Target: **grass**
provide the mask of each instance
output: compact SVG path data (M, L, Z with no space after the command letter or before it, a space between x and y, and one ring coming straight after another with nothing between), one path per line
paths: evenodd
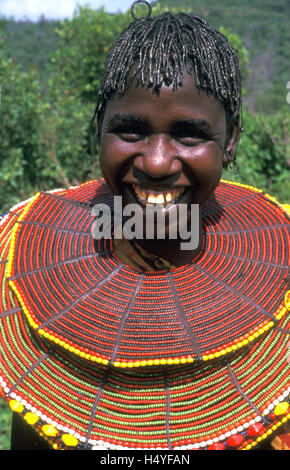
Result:
M8 407L4 402L0 400L0 450L9 450L10 448L10 435L11 429L12 413Z

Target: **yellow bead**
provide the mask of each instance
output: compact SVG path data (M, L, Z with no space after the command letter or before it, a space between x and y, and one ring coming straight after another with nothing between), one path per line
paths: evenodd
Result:
M160 364L160 360L158 359L156 359L153 361L154 365L159 365Z
M134 367L140 367L140 361L135 361L134 363Z
M180 359L176 358L173 360L174 365L175 364L179 364L180 363Z
M53 426L49 424L47 425L42 426L42 430L45 435L47 436L54 437L58 435L58 430Z
M22 413L22 412L24 409L24 407L19 401L15 400L11 400L9 403L9 405L11 409L13 412Z
M153 360L148 360L147 363L147 365L153 365Z
M62 437L62 440L66 446L74 447L77 446L78 442L77 438L76 438L72 435L68 434L64 434Z
M160 359L160 364L165 365L166 363L166 359Z
M285 307L288 309L286 310L290 310L290 290L288 290L285 295L284 301L285 303Z
M288 410L289 404L286 402L281 402L276 406L274 410L274 414L277 416L282 415Z
M142 360L141 362L140 360L140 365L144 367L145 366L147 365L147 361L146 360Z
M208 356L206 355L204 355L203 358L204 361L207 361L208 360Z
M39 419L39 417L34 413L29 412L27 413L26 414L24 418L27 423L31 425L34 425Z

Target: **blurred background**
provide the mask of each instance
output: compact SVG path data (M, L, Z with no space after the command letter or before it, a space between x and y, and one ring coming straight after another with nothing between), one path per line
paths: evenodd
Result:
M43 1L27 0L0 0L0 193L0 214L20 201L26 199L38 191L75 185L100 175L95 130L90 122L94 111L106 53L114 40L131 19L129 12L131 0L90 1L60 0ZM154 14L159 14L169 9L173 11L187 10L202 17L228 37L230 41L239 52L243 81L243 125L246 131L242 136L237 158L238 170L236 176L231 169L224 171L223 178L255 186L272 195L282 203L288 203L290 198L290 180L289 176L290 160L290 30L289 26L290 10L290 0L161 0L151 2ZM0 449L9 449L10 413L0 402ZM137 13L141 15L147 11L140 6Z

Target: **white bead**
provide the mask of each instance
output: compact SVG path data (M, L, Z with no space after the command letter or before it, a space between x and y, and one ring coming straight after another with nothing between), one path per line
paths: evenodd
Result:
M200 447L205 447L206 446L206 442L204 441L203 440L200 444Z
M187 446L184 445L179 448L182 450L187 450Z
M51 418L47 418L46 422L49 424L52 424L52 419Z
M274 409L274 405L272 404L271 403L268 407L269 410L273 410Z
M59 424L56 425L58 426L56 426L58 430L62 431L63 429L63 425Z
M174 446L174 450L180 450L182 448L180 446L176 446L175 448Z
M233 430L232 428L231 435L234 435L238 433L237 429L235 427Z
M283 401L284 397L285 396L281 395L278 397L279 402L282 401Z
M225 433L225 437L227 438L231 436L232 432L230 431L229 431Z
M210 446L213 444L213 440L211 439L207 441L207 445Z
M247 421L245 424L244 422L243 428L246 429L249 427L249 423Z
M12 399L16 399L16 395L13 391L10 395L10 396Z
M1 385L3 388L7 386L5 385L7 385L5 381L3 381L2 380Z
M7 394L9 392L9 388L8 387L4 387L4 392Z
M187 447L188 450L190 450L194 449L194 445L193 444L189 444Z
M25 400L21 400L22 405L25 406L27 405L27 401Z
M197 443L196 442L193 446L194 449L199 449L200 445Z
M82 436L80 436L79 440L84 443L86 441L86 437Z
M69 431L68 427L64 426L66 427L63 427L63 431L64 433L68 433Z
M243 426L238 426L237 430L239 434L240 433L243 431L243 428L244 430Z
M116 444L110 444L110 448L111 450L115 450L116 448Z
M215 443L219 442L219 438L215 437L213 440L214 444Z
M79 440L80 436L81 437L79 433L75 432L77 433L74 434L75 438ZM93 446L94 445L98 443L96 441L92 441Z
M261 416L257 416L255 419L255 422L260 422L261 420Z
M289 394L290 393L286 390L287 391L283 392L283 397L286 398Z
M223 434L219 436L219 441L221 441L225 439L225 435Z
M27 410L31 410L32 406L32 405L28 403L26 406Z
M263 412L264 416L265 415L269 414L269 411L267 407Z
M42 415L41 411L37 410L36 410L35 414L39 417L43 416Z
M32 407L31 410L32 413L36 413L37 411L38 410L34 407Z
M275 406L279 404L279 400L277 399L276 398L273 402L273 406L274 404Z
M41 419L46 422L48 418L46 415L42 415L40 411L40 413Z

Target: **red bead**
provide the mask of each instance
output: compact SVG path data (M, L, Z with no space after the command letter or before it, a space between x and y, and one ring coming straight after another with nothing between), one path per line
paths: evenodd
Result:
M269 416L271 420L275 420L277 418L275 414L273 412L269 414Z
M211 445L208 448L208 450L225 450L225 445L222 443L215 443Z
M249 427L247 433L249 437L255 436L259 434L264 428L263 424L261 423L256 423L250 426Z
M236 435L232 435L229 439L228 437L227 442L226 440L228 446L232 447L236 447L240 446L244 439L243 435L239 434L234 434Z

